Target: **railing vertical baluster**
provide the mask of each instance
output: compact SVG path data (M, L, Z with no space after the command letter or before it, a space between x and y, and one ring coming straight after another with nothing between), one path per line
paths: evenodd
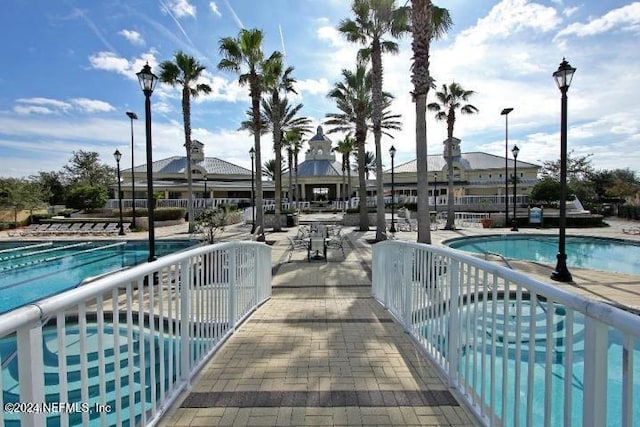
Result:
M170 269L165 267L162 271L160 284L158 288L158 335L159 349L158 353L160 358L159 369L159 382L160 386L158 403L161 404L165 399L165 393L166 387L165 383L166 379L166 364L170 363L170 356L165 358L165 309L164 294L168 288L169 290L171 285Z
M229 330L235 330L237 301L236 290L236 252L233 248L228 250L227 249L228 265L227 269L228 273L227 278L228 294L228 314Z
M43 352L42 327L40 321L35 322L24 326L17 330L17 346L18 356L23 355L30 355L30 357L22 359L18 365L20 400L22 402L44 402L44 368L42 363L43 357ZM30 414L22 411L21 418L21 422L24 427L45 427L45 417L44 413Z
M516 343L515 354L515 368L514 391L514 406L513 410L514 422L514 427L520 427L520 398L521 394L520 389L521 385L522 347L522 303L522 286L518 284L516 287L516 334L515 339Z
M608 330L607 325L596 320L587 314L585 318L584 381L583 404L583 425L586 427L596 427L606 425L606 399L597 396L607 387L607 363L608 339Z
M146 339L147 341L145 330L145 312L144 299L146 290L145 289L144 280L138 282L137 292L138 300L138 305L137 309L138 321L139 363L139 379L140 402L142 406L141 411L140 425L146 425L146 388L147 384L146 371L147 359L145 354L146 350ZM151 272L145 277L148 283L148 286L152 286L156 272ZM152 337L149 337L149 348L151 348Z
M79 339L80 364L81 392L81 402L89 402L88 375L88 359L87 336L86 302L82 302L78 307L78 317ZM83 425L88 425L89 421L89 414L86 412L82 412L82 419Z
M122 355L120 351L120 342L119 309L118 305L119 289L114 287L111 294L112 302L113 345L114 353L114 369L115 379L114 383L115 391L115 402L116 424L119 427L122 423L122 404L121 397L122 399L121 378L121 359Z
M155 278L158 277L158 287L161 288L163 279L162 270L159 270L153 274L154 280L150 280L147 288L148 302L149 335L149 380L151 399L151 416L152 418L156 416L158 403L157 394L156 356L156 339L155 316L155 295L156 289L155 282ZM162 355L157 356L162 360Z
M501 419L503 423L506 423L507 415L508 376L508 358L509 336L509 322L510 318L509 313L509 281L503 279L503 331L502 354L502 372L501 393L502 397L501 402Z
M623 372L622 395L622 426L632 426L634 421L633 414L634 407L633 392L634 353L633 342L632 338L626 333L623 340L623 349L622 368Z
M413 280L407 278L411 278L411 261L412 257L406 255L404 259L401 278L398 281L400 287L403 291L402 312L402 316L405 331L412 333L411 317L412 307L412 301L411 288Z
M546 334L545 363L546 365L544 381L544 423L545 427L549 427L551 425L552 417L552 375L553 357L555 353L555 348L553 336L554 326L553 322L554 318L554 302L547 298L546 307L546 313L545 330Z
M134 352L133 329L134 325L133 318L133 289L135 281L127 282L126 293L126 317L127 339L127 388L130 392L128 394L128 405L129 421L130 425L135 425L135 415L134 411L135 405L134 360ZM131 392L132 389L134 393Z
M458 352L459 342L460 325L459 318L459 299L461 282L461 265L460 261L456 261L450 260L450 266L451 271L449 275L450 279L449 284L450 293L449 296L449 324L447 327L447 334L449 361L449 379L448 377L449 386L454 388L458 386L459 365L459 350Z
M564 401L563 405L564 409L563 420L563 427L572 427L573 388L572 387L574 378L573 375L573 342L574 310L567 307L564 322L564 346L565 352L562 364L565 372L564 387Z
M106 405L106 387L105 378L106 374L105 365L105 356L104 352L105 346L105 335L104 312L104 301L102 295L98 296L96 301L97 315L97 331L96 335L97 339L98 363L99 381L99 402L102 406ZM107 422L106 415L106 411L100 411L100 420L101 426L106 427Z
M535 386L534 381L535 355L536 347L535 338L536 330L538 303L538 297L536 292L530 292L530 306L529 329L529 349L527 369L527 389L526 394L527 398L526 415L526 426L531 427L533 424L533 399Z
M64 402L70 401L68 394L67 358L65 341L66 335L66 317L65 312L61 311L57 313L56 320L58 351L59 384L58 388L59 394L59 401ZM60 425L64 427L68 425L69 421L69 414L64 410L60 415Z
M179 295L180 313L180 380L188 385L190 381L190 373L191 359L190 355L191 345L190 339L191 333L191 315L190 311L191 299L191 289L193 280L191 259L185 259L180 266L180 291Z

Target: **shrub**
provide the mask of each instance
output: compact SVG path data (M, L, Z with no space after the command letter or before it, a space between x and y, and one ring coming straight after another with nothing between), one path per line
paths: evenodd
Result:
M223 210L226 212L233 212L238 210L238 205L234 204L220 204L218 207L218 209Z
M70 189L67 196L66 205L72 208L77 209L91 210L100 208L104 206L108 199L107 190L101 186L93 185L80 185L71 189Z
M183 219L185 218L186 210L183 208L176 208L172 207L170 208L159 208L154 210L154 217L155 221L176 220Z

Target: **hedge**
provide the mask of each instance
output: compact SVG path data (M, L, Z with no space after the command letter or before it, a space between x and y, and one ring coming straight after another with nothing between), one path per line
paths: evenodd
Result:
M157 221L173 220L184 219L187 211L183 208L171 207L166 208L158 208L154 209L154 220ZM137 217L148 217L148 212L146 208L136 208L135 213ZM126 209L128 210L123 210L123 216L128 217L132 217L134 212L130 209ZM114 217L120 216L119 215L118 211L114 211Z

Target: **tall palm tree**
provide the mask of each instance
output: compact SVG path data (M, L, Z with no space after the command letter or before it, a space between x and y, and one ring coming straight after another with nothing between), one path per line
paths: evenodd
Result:
M193 204L192 171L191 156L192 145L191 136L191 98L195 98L202 94L207 94L211 92L211 87L203 83L197 83L206 67L201 64L194 58L180 51L175 53L173 61L165 61L160 64L161 73L159 77L161 82L174 86L179 86L182 90L182 107L185 141L187 167L189 232L193 232L194 227Z
M333 89L329 92L328 96L334 99L337 107L341 112L327 114L328 119L325 123L329 126L334 126L327 133L342 132L355 137L355 143L359 164L365 164L365 147L367 131L371 128L372 103L371 98L371 74L363 63L358 63L355 73L349 70L342 70L343 81L335 84ZM359 185L358 195L361 201L359 211L360 231L369 231L368 213L366 202L366 178L364 169L358 169ZM397 119L401 116L392 114L385 110L383 114L383 119L381 127L383 134L393 138L387 130L397 130L401 129L401 124ZM383 91L386 110L390 105L392 95Z
M350 189L351 177L350 157L353 152L355 148L355 140L348 135L342 140L337 142L337 146L332 149L332 150L341 154L342 158L343 192L344 190L343 198L346 204L351 193ZM345 171L348 178L345 183Z
M448 187L447 193L448 207L447 221L445 227L446 230L455 230L454 220L455 218L454 209L454 202L453 161L452 142L455 120L456 122L456 110L460 110L461 114L473 114L478 112L477 108L470 104L461 104L467 101L475 92L470 90L466 90L457 83L453 81L449 86L443 85L441 91L436 92L437 101L427 105L428 110L436 112L435 119L447 122L447 153Z
M365 156L365 162L363 168L365 172L365 176L367 180L369 179L371 174L376 174L378 162L377 161L374 153L370 151L366 151ZM354 155L354 170L358 170L360 167L357 156Z
M413 62L411 69L411 80L413 85L412 98L415 103L416 119L415 129L416 141L418 229L417 242L431 244L429 205L428 200L427 147L426 109L428 92L433 83L429 70L430 52L430 46L432 39L437 39L443 36L453 23L447 10L432 5L431 0L411 0L411 19Z
M405 6L396 8L395 0L353 0L351 8L355 16L355 20L345 19L340 23L339 31L345 35L348 40L366 46L358 52L359 59L370 59L372 66L372 100L373 104L372 117L376 159L382 159L381 142L382 132L381 128L384 103L382 88L383 84L383 76L382 53L398 53L398 43L385 38L388 34L393 38L398 38L408 31L409 7ZM381 163L376 164L377 188L376 241L386 240L385 227L384 194Z
M251 99L252 117L254 121L253 129L261 129L260 100L265 87L264 82L264 70L265 62L282 55L278 52L273 52L269 59L265 60L262 48L263 32L257 29L241 29L237 38L225 37L219 40L219 51L223 58L218 65L219 69L233 72L239 74L239 84L248 85ZM258 174L255 185L256 189L256 221L262 232L260 240L264 241L264 227L262 177ZM254 138L255 160L257 166L262 163L260 142L261 136L260 132L253 132Z
M293 67L284 68L283 60L281 56L269 61L265 64L265 85L270 95L269 100L273 106L278 107L270 109L271 120L270 120L276 163L281 164L283 135L280 111L280 99L281 91L286 95L288 92L297 93L293 86L295 80L290 76L293 71ZM274 231L280 231L281 197L282 185L281 180L282 176L278 167L275 171L274 181L275 187L275 206Z
M297 166L293 164L294 158L294 152L296 151L296 147L299 143L301 149L301 141L302 135L296 130L292 130L285 132L284 137L283 148L285 148L287 153L287 162L289 173L288 175L289 179L289 202L295 201L295 193L292 180L293 178L293 173Z

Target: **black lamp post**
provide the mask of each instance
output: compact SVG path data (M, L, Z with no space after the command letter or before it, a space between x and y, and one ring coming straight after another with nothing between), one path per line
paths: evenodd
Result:
M155 251L154 207L153 180L152 147L151 118L151 107L150 98L159 78L151 72L151 68L147 63L137 75L141 88L145 96L145 117L146 139L146 168L147 190L147 205L149 229L148 231L149 249L149 253L148 262L156 260Z
M208 207L207 203L209 198L208 194L207 185L208 181L208 177L205 173L204 178L204 192L205 204L205 208L209 208Z
M557 264L551 276L552 280L563 282L568 282L572 281L572 276L566 265L565 240L566 214L567 180L567 97L567 93L576 69L570 66L564 58L557 71L552 74L561 92L561 136L560 185L559 240L559 247L557 257Z
M508 214L508 198L509 188L508 159L508 115L514 108L504 108L500 114L505 116L505 194L505 226L508 226L509 221Z
M516 206L517 208L516 199L517 173L517 157L519 153L519 148L515 144L512 149L512 153L514 158L514 168L513 191L513 223L511 231L519 231L517 225Z
M249 154L251 159L251 196L252 218L252 226L251 233L253 234L255 231L255 191L254 186L255 182L254 175L254 164L255 154L255 150L253 147L249 150Z
M114 153L114 157L117 163L117 169L118 191L119 217L119 235L125 235L123 227L123 220L122 199L121 184L120 161L122 156L118 149Z
M137 115L133 112L126 112L126 115L130 118L131 124L131 167L132 201L132 228L136 228L135 199L135 190L134 159L134 140L133 121L138 119Z
M389 152L391 159L391 216L392 214L390 232L393 233L396 233L394 213L395 215L395 203L394 199L395 193L394 168L394 159L396 152L396 148L392 145L389 150Z

